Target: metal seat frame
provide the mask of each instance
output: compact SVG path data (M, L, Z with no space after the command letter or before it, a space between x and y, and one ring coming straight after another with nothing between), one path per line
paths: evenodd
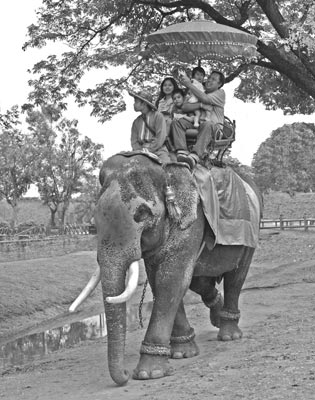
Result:
M231 148L232 144L235 140L236 128L236 124L235 120L232 121L227 117L225 115L223 124L217 124L217 130L215 134L215 140L210 142L207 150L207 154L205 158L207 158L214 161L213 164L223 164L223 158L227 150ZM198 134L198 129L192 128L186 130L186 138L188 149L191 150L193 146L196 142Z

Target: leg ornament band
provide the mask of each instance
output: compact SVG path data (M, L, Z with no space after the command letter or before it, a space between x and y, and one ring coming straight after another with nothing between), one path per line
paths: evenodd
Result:
M235 311L221 310L220 313L220 317L221 319L230 320L239 320L240 316L240 312L239 309L236 313Z
M159 344L150 343L142 342L140 350L140 354L156 355L161 356L170 357L171 355L170 347L165 345Z
M217 292L216 296L215 297L212 301L204 301L204 304L209 308L211 308L215 306L220 302L223 304L223 298L220 292Z
M195 337L195 332L193 328L191 328L189 333L188 335L178 336L171 336L171 338L170 340L172 344L181 344L191 342Z

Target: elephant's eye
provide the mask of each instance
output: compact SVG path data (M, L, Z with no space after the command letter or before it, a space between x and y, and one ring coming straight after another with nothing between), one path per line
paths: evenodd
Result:
M134 217L134 221L138 223L143 221L153 216L153 214L149 206L144 203L137 207Z

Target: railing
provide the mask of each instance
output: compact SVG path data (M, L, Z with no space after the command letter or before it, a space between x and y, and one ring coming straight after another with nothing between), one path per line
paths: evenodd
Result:
M15 228L0 228L0 241L33 239L59 235L83 235L96 234L96 229L94 225L86 224L66 224L61 227L56 227L34 226L26 229L22 231L19 231Z
M61 234L76 235L86 235L90 234L89 229L89 225L68 224L67 224L60 228L61 232Z
M315 228L315 218L309 218L305 216L304 214L302 218L284 218L282 214L281 214L278 219L265 219L261 220L260 225L260 229L278 229L282 230L289 229L302 229L306 231L311 228Z

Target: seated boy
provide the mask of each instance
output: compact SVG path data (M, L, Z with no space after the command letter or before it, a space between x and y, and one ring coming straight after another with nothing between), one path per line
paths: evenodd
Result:
M172 120L177 120L182 118L188 121L193 122L194 120L194 116L183 112L182 107L184 103L185 99L185 94L183 90L182 89L178 89L176 90L175 90L172 96L173 100L173 107L171 117L172 115Z

